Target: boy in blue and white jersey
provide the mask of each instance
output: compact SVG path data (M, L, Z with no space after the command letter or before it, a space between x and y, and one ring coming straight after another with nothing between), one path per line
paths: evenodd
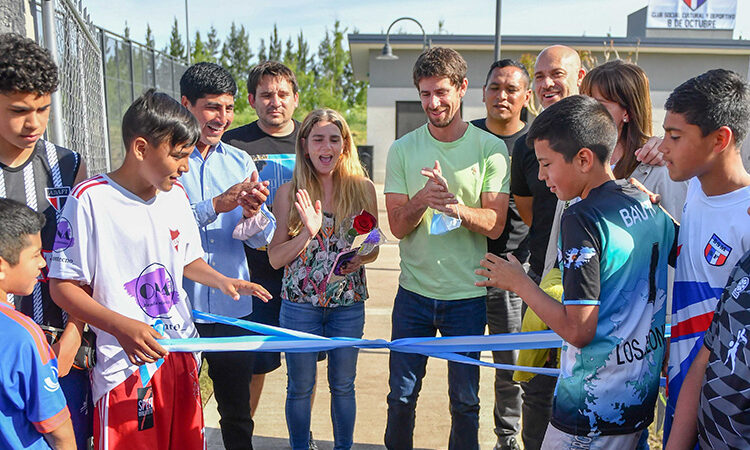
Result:
M545 110L532 124L527 137L528 146L533 146L540 165L539 176L561 200L582 199L565 211L561 221L561 233L558 247L564 294L560 304L546 294L525 274L521 265L510 255L509 262L488 253L480 264L486 269L476 271L489 279L477 284L513 290L563 339L560 374L555 394L552 419L546 433L542 448L607 448L632 449L637 447L644 431L652 421L666 344L664 337L668 262L675 238L675 224L661 208L653 206L648 196L628 183L614 181L609 159L616 143L617 131L610 115L592 98L572 95Z
M750 175L744 168L740 150L750 128L750 85L737 73L722 69L715 69L686 81L672 92L665 103L666 115L664 121L665 138L660 148L671 178L676 181L691 179L682 217L678 247L672 310L672 322L667 380L667 403L663 441L675 445L670 437L673 415L688 372L696 364L705 366L708 356L703 340L732 269L750 248ZM696 429L681 428L674 438L684 438Z

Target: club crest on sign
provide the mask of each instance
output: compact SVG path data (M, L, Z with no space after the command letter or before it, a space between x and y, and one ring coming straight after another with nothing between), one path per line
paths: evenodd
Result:
M704 4L708 0L683 0L683 1L690 9L694 11Z
M720 266L724 265L728 257L732 250L732 248L725 243L714 233L709 240L704 250L704 256L709 265Z

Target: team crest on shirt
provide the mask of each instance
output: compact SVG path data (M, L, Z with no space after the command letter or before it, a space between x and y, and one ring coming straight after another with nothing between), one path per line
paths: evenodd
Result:
M565 252L565 256L564 267L569 269L570 268L578 269L590 261L596 254L596 250L592 248L588 247L581 247L580 249L576 248L569 249Z
M45 194L47 199L50 204L57 212L61 211L64 205L66 199L70 193L70 187L46 187L45 190Z
M174 230L170 229L169 231L172 244L176 251L179 251L179 237L180 233L179 230Z
M704 256L709 265L720 266L724 265L732 250L732 248L725 243L714 233L709 240L704 250Z

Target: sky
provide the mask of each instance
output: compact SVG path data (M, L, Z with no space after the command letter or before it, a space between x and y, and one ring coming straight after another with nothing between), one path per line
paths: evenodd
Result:
M203 38L213 24L222 40L228 34L232 21L244 25L250 36L251 49L256 53L262 37L267 41L275 23L283 41L303 31L312 49L316 49L327 29L331 29L336 19L350 32L357 30L362 33L384 33L392 21L405 15L418 19L428 34L437 33L440 20L444 21L444 30L452 34L494 35L496 0L473 0L469 2L457 0L288 0L284 1L216 0L82 0L95 25L122 35L127 20L132 40L145 41L146 23L150 24L154 34L157 48L162 49L168 42L172 24L175 16L183 38L185 33L185 6L187 1L191 42L197 29ZM626 35L627 15L647 5L649 0L503 0L501 25L502 35L528 35L621 36ZM738 0L737 19L734 38L750 39L750 0ZM420 33L418 26L410 21L400 21L391 32Z

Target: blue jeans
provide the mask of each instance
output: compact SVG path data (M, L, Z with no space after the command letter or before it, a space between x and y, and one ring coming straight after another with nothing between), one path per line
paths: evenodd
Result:
M343 337L362 338L364 325L364 302L359 302L349 306L332 308L314 306L308 303L296 303L286 300L282 302L280 317L280 325L286 328L310 333L326 337ZM331 395L331 413L333 428L335 450L350 449L353 444L353 434L356 415L356 403L354 386L358 349L352 348L342 348L328 351L328 378ZM310 399L316 382L317 352L311 353L285 353L288 377L286 407L286 417L292 450L308 450L309 446L311 411Z
M469 299L444 301L422 296L399 287L394 303L392 318L392 340L409 337L433 337L438 330L442 336L483 335L486 318L486 302L484 296ZM416 404L425 372L427 356L409 353L391 352L389 361L390 375L389 379L390 391L387 398L388 412L385 444L388 449L412 449ZM448 375L451 424L448 449L478 449L479 381L479 366L448 362ZM465 355L478 359L479 352L472 352Z

